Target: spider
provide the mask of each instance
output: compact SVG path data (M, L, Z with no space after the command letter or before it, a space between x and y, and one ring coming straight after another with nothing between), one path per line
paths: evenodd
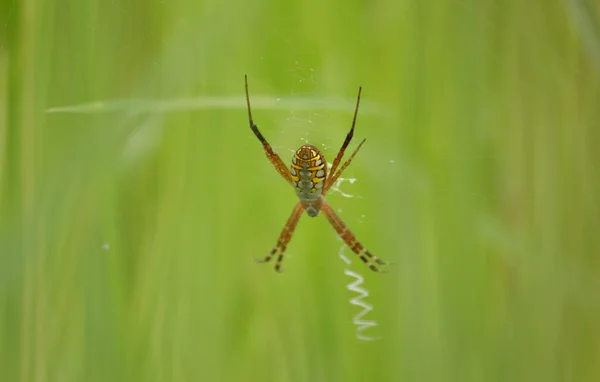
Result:
M267 157L279 173L289 184L293 186L299 199L292 213L284 227L275 246L264 259L257 259L258 262L269 262L277 252L279 252L275 265L275 271L282 272L281 265L286 248L291 239L299 219L304 211L311 217L316 217L321 211L333 227L348 246L372 271L383 272L373 264L387 265L390 264L378 258L367 250L356 238L326 200L325 196L331 187L351 162L367 139L363 139L345 163L337 170L346 149L352 139L357 116L362 88L359 88L355 110L351 128L328 173L325 157L315 146L308 144L303 145L295 152L289 170L279 156L275 153L254 122L252 118L249 96L247 74L245 80L245 87L249 121L250 128L262 144Z

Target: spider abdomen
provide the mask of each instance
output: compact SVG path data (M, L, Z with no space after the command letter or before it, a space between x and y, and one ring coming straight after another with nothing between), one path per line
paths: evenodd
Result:
M303 145L294 153L290 170L294 188L299 199L302 203L309 216L317 216L321 206L321 200L322 192L326 175L326 162L324 157L320 151L313 145Z

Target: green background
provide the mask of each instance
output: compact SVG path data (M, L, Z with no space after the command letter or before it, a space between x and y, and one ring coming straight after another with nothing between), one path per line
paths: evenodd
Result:
M159 1L3 0L0 7L0 381L600 381L600 124L600 45L597 2L580 0L346 1ZM244 97L243 76L248 73L255 121L287 164L294 150L307 141L319 146L331 161L349 129L358 85L364 86L353 149L363 137L368 140L346 172L340 189L354 198L333 191L327 198L367 249L394 264L389 274L375 274L353 257L349 269L362 275L373 310L364 317L380 324L362 332L381 340L359 341L353 319L362 309L351 304L345 263L339 258L341 243L325 219L303 216L288 249L282 275L252 260L269 252L297 200L293 191L275 172L248 126Z

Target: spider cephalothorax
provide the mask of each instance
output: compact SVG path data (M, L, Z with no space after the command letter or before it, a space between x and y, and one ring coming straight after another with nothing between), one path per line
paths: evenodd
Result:
M250 127L263 146L267 157L285 180L293 186L299 199L280 236L275 247L271 251L261 262L268 262L279 251L275 267L276 271L280 271L284 253L303 211L312 217L317 216L321 211L340 236L355 254L373 271L381 272L373 263L384 265L388 264L372 254L361 244L331 207L325 198L325 195L341 174L348 166L365 141L364 139L342 166L337 169L347 147L352 139L360 100L361 88L359 90L351 129L347 135L344 142L333 163L329 172L327 170L327 164L323 155L315 146L307 144L302 146L295 152L289 170L279 156L274 152L253 121L252 117L246 75L245 86L249 121Z

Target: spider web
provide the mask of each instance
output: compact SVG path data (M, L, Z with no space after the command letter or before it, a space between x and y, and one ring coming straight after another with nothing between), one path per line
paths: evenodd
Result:
M350 101L346 111L348 115L348 124L340 136L340 129L327 129L323 128L324 119L322 114L312 111L308 116L304 113L300 114L290 110L290 115L286 122L286 126L290 128L296 128L299 123L306 133L300 140L304 143L311 143L319 147L326 157L331 157L330 152L335 156L350 126L355 101ZM353 263L344 253L347 247L346 243L342 243L338 255L345 262L344 274L352 278L345 288L356 294L348 300L351 305L361 308L353 317L352 321L356 328L355 334L357 339L363 341L371 341L380 339L380 337L374 337L364 333L371 327L379 325L376 321L363 318L374 308L366 300L370 292L364 287L364 277L359 273L353 271L348 267ZM347 198L361 197L349 192L346 188L356 183L358 178L349 178L339 177L329 190L329 194L337 194ZM299 72L309 74L308 78L300 77L299 82L314 81L314 71L310 68L299 66ZM314 142L309 142L313 134L318 136L315 142L332 142L328 145L322 143L318 145ZM362 214L359 222L362 223L366 215ZM363 113L363 101L361 100L360 112ZM331 170L332 162L327 163L328 170ZM338 208L338 213L343 212Z
M358 295L349 299L350 304L362 308L353 318L353 323L356 327L356 338L365 341L371 341L381 339L381 337L374 337L366 335L363 332L373 326L378 326L377 322L373 320L365 320L363 317L373 309L373 306L366 302L365 298L369 296L369 291L360 285L364 283L364 277L360 274L349 269L350 268L344 268L344 274L353 278L355 280L347 284L347 289L358 294ZM344 243L340 248L339 256L345 263L348 267L352 262L344 253L346 246Z
M356 100L355 94L339 96L320 96L315 93L316 84L319 82L315 71L311 66L295 60L289 76L295 80L288 89L287 94L276 94L262 95L259 88L253 91L251 95L253 112L266 109L277 112L270 122L268 113L262 113L261 124L266 127L266 134L274 150L280 154L285 161L286 154L291 156L299 145L310 143L318 147L326 157L333 160L350 128ZM233 96L223 95L160 99L110 99L70 105L58 106L46 109L46 113L73 113L77 114L122 113L126 115L128 121L135 120L137 128L131 133L125 147L125 158L129 163L137 160L155 147L161 139L161 123L165 113L200 110L231 109L246 109L241 86L240 93ZM343 254L347 247L344 243L340 248L339 255L346 265L343 273L353 279L345 287L351 292L357 294L349 299L349 303L362 309L351 319L356 328L356 339L364 341L373 341L381 338L369 336L364 333L370 327L379 325L376 321L363 319L365 315L373 310L373 306L366 302L369 292L364 286L364 276L349 269L352 261ZM346 198L363 198L350 192L347 188L355 184L359 179L339 177L328 193L340 195ZM360 115L386 112L382 108L362 98L359 111ZM331 126L331 117L339 121L345 121L343 126ZM102 249L106 251L111 247L107 242L102 244ZM362 224L366 215L362 214L357 221ZM292 143L293 139L299 139L299 144ZM331 169L332 163L328 162L328 168Z

